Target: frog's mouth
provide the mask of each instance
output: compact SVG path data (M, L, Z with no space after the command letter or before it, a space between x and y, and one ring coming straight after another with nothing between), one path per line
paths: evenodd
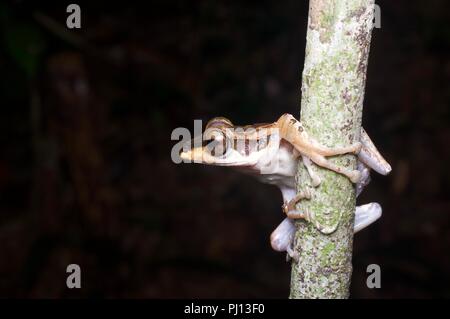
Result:
M184 150L180 153L180 157L183 161L188 162L199 163L208 165L227 166L250 166L256 164L257 158L253 158L252 156L244 157L238 153L238 152L231 148L226 151L224 155L218 156L211 155L210 150L206 147L203 146L199 147L195 147L191 149Z

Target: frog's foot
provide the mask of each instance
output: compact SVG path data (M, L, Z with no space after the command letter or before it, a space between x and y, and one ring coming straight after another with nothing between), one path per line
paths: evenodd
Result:
M309 190L310 189L306 189L302 191L301 191L293 198L286 203L283 204L282 207L283 212L287 215L288 218L295 219L305 218L305 214L296 210L295 207L298 202L303 199L309 199L311 198L311 194Z

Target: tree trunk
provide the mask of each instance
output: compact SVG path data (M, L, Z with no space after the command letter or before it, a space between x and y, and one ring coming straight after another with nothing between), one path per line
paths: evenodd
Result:
M359 140L367 65L374 14L374 0L310 0L305 61L302 81L301 120L307 132L320 143L330 147L349 145ZM314 168L321 178L322 182L317 188L313 188L308 173L300 160L297 177L297 191L307 188L314 189L312 199L301 201L296 207L301 211L307 210L313 215L310 221L298 220L294 248L299 256L299 262L292 261L292 270L290 298L348 298L352 267L352 254L355 201L354 185L344 176L316 166ZM330 158L335 164L356 169L356 158L353 154Z

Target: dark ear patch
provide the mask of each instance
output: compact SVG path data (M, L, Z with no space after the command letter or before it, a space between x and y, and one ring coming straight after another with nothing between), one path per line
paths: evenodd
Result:
M224 117L215 117L208 122L206 126L206 129L211 128L229 128L233 127L233 125L231 121Z

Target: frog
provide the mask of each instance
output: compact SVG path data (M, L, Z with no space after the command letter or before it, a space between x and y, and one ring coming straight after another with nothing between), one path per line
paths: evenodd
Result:
M293 249L293 243L296 226L295 220L300 219L312 220L311 214L296 210L298 201L312 198L312 191L308 188L297 193L295 180L299 162L303 163L310 177L312 188L319 187L322 181L320 173L313 170L314 164L347 177L355 186L355 193L357 198L370 181L370 171L373 170L382 175L388 175L392 169L390 165L380 153L362 126L359 136L359 141L347 146L328 147L321 144L309 135L302 123L290 114L286 113L279 117L277 121L270 123L263 123L241 126L234 125L230 120L224 117L215 117L208 122L202 135L193 139L181 151L179 155L184 162L191 162L209 165L230 167L234 169L254 176L262 183L274 185L280 189L283 199L282 210L286 216L270 235L270 245L276 251L287 253L288 258L299 259ZM374 202L368 204L356 206L354 222L354 233L359 232L380 218L382 214L382 206L378 203ZM356 169L346 168L335 164L328 158L351 153L357 157ZM332 233L335 229L324 229L323 233Z

